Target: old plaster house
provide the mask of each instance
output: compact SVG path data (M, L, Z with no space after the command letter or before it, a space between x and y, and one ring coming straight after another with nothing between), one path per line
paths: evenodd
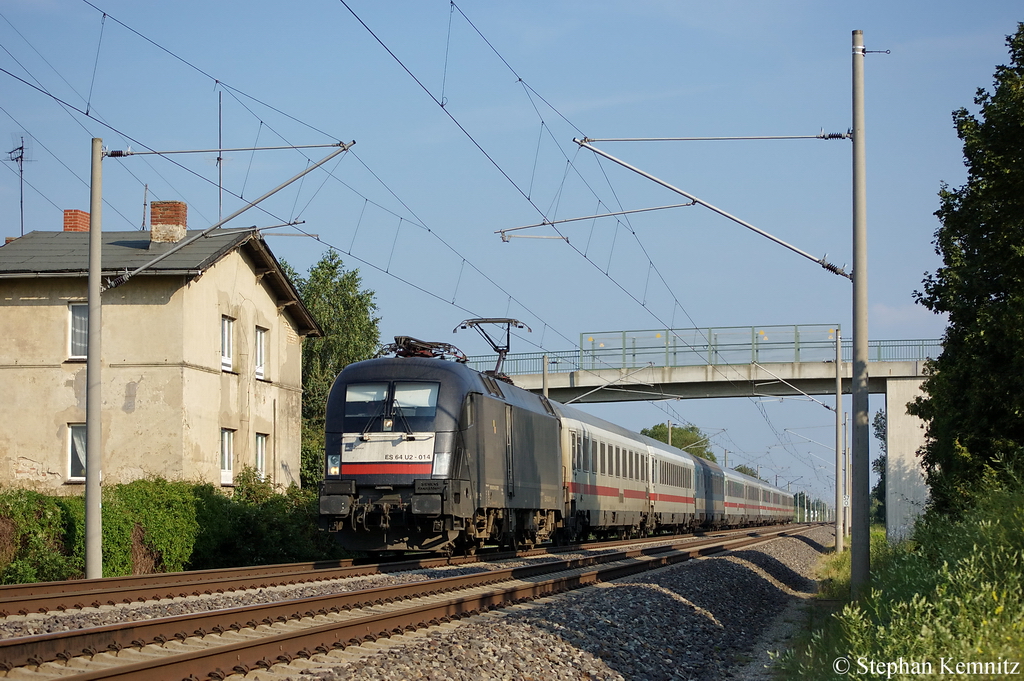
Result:
M301 344L304 337L321 331L258 231L221 229L184 246L130 281L102 293L102 426L104 483L117 483L153 475L229 486L243 465L255 467L275 484L299 483L301 403ZM0 246L0 398L5 416L0 431L0 483L77 493L85 480L86 445L88 212L65 210L63 231L35 231ZM103 232L102 263L104 279L144 265L200 232L187 230L185 203L153 202L150 231Z

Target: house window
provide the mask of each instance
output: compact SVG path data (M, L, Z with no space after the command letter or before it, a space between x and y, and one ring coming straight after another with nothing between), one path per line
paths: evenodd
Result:
M221 325L221 340L222 362L222 369L226 371L231 371L233 367L233 326L234 320L226 316L222 316Z
M85 481L86 475L86 454L87 428L85 424L68 424L68 481Z
M255 460L255 466L261 478L265 478L266 468L266 457L268 438L268 434L258 433L256 435Z
M83 359L87 357L88 349L88 304L69 304L70 316L69 357L73 359Z
M233 485L233 439L234 431L230 429L221 429L220 444L220 453L221 485Z
M257 326L255 330L255 377L258 379L265 379L266 338L267 334L267 329Z

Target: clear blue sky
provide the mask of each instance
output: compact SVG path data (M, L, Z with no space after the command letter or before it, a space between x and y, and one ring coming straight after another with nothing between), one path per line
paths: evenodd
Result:
M871 338L937 338L944 322L913 303L912 292L939 263L931 245L940 183L962 184L966 173L949 113L971 103L977 87L990 87L995 66L1007 60L1004 38L1023 17L1019 3L887 2L494 2L425 0L390 2L166 2L10 0L0 8L0 69L0 140L8 151L29 138L25 177L25 230L58 230L63 208L87 209L90 137L102 137L109 149L204 150L218 147L218 103L221 99L224 148L357 141L353 151L237 219L231 226L268 226L300 218L303 229L342 251L346 266L359 268L365 286L376 291L384 341L398 334L452 342L471 355L488 350L476 335L450 331L471 316L514 316L533 327L512 351L568 350L583 332L619 329L833 323L850 330L850 283L701 207L566 224L563 241L524 239L503 243L493 231L549 220L676 203L681 198L576 146L572 137L799 135L846 131L850 126L851 30L863 29L868 49L891 51L867 57L866 74ZM805 140L761 142L605 143L599 147L811 253L850 267L850 142ZM594 407L596 414L636 429L667 419L693 422L713 435L714 451L797 481L828 497L827 450L802 438L831 443L831 414L804 401L717 401ZM104 161L104 231L140 228L144 199L188 201L192 229L211 225L219 217L215 153ZM286 180L327 150L225 154L223 214ZM0 176L0 233L20 235L17 167L6 161ZM276 254L303 272L321 256L326 245L309 238L268 237ZM53 96L89 115L63 108Z

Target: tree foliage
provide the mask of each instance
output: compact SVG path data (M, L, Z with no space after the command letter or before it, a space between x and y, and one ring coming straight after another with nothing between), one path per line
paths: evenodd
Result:
M761 477L756 469L751 467L744 464L741 464L734 467L733 470L753 478L767 482L769 482Z
M871 462L871 468L878 476L878 481L872 488L870 493L872 521L878 523L886 523L886 482L887 460L887 419L885 410L879 410L875 413L872 423L873 434L880 446L881 454Z
M301 480L303 487L315 486L322 479L325 414L327 398L334 381L343 368L351 363L371 358L379 346L379 317L374 315L377 310L374 291L362 289L358 270L345 270L340 256L330 249L309 269L308 276L302 278L285 262L282 266L295 285L303 302L323 329L323 337L305 339L302 351L302 447Z
M979 89L974 101L979 108L978 118L963 108L952 114L968 168L967 184L954 190L943 184L940 193L939 226L934 243L944 265L923 279L923 292L915 292L916 300L934 312L949 314L941 355L931 364L923 387L925 395L909 405L909 411L927 422L927 440L921 454L934 507L941 512L958 512L981 488L980 483L988 470L1001 477L1006 467L1020 462L1024 435L1024 262L1024 22L1007 41L1012 62L995 70L994 93Z
M709 448L709 437L693 424L685 426L672 426L672 433L671 446L682 449L693 455L717 463L716 455ZM648 428L641 429L641 434L669 444L668 433L668 424L660 423Z

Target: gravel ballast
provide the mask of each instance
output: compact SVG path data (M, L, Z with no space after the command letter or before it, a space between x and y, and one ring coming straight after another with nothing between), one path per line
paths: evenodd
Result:
M731 553L688 561L677 565L357 647L250 672L245 679L310 681L447 679L479 681L497 679L544 681L550 679L640 680L767 679L765 650L779 648L777 629L784 620L792 621L794 605L815 591L814 570L822 553L833 544L832 527L817 527L800 536L781 538ZM285 586L54 613L10 617L0 620L0 639L79 628L337 592L479 571L488 567L475 565Z
M315 657L296 667L276 668L264 678L304 681L447 679L473 681L485 679L534 680L560 679L633 680L747 679L764 672L755 643L778 645L763 638L789 606L815 592L814 569L822 553L833 544L833 529L820 526L801 536L783 538L721 556L705 558L463 621L460 625L435 628L419 635L398 637L370 656L350 651Z

